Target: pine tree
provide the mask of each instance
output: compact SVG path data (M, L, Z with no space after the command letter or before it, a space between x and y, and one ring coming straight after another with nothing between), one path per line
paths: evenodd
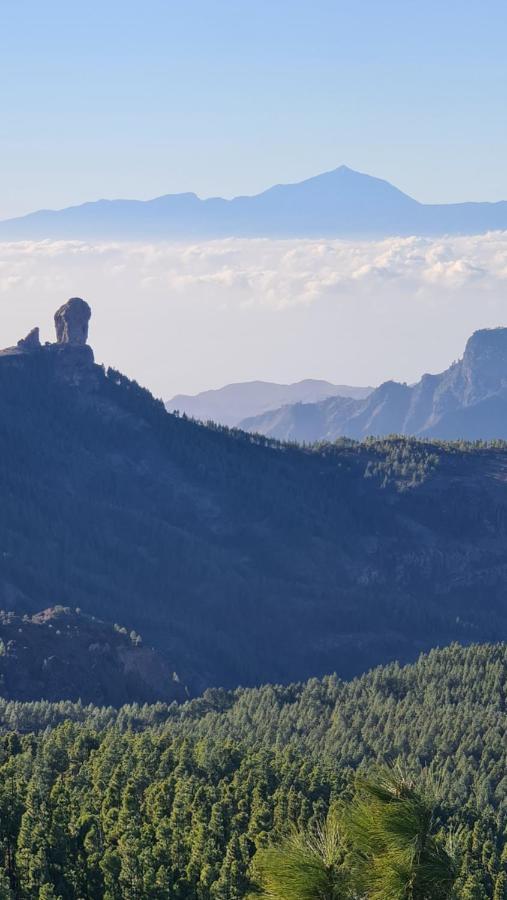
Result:
M476 874L470 874L465 880L463 887L459 892L459 896L460 900L488 900L488 896L482 884L480 877Z
M54 889L52 885L48 883L44 883L41 887L38 894L38 900L62 900L61 896L56 894Z
M357 779L358 792L349 808L344 811L343 819L351 851L352 872L358 886L362 888L370 900L446 900L451 897L457 874L456 865L444 846L434 835L434 808L432 800L399 770L385 770L372 779Z
M304 832L296 831L279 845L259 850L254 859L254 871L261 895L266 900L314 900L341 900L350 896L348 877L343 865L343 849L337 824L333 819L329 819L318 828Z
M13 892L12 892L9 878L5 870L0 869L0 900L12 900L13 896Z
M507 875L505 872L501 872L496 878L493 896L493 900L507 900Z

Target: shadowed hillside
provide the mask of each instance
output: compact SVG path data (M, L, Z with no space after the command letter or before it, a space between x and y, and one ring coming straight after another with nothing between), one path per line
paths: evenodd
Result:
M32 616L0 612L0 691L3 698L21 701L42 699L52 701L63 699L80 700L84 703L120 705L129 702L153 702L157 700L184 700L187 694L169 667L155 651L143 645L141 637L134 632L129 634L124 626L108 625L100 620L66 608L55 606Z
M289 681L336 669L342 675L354 674L381 660L413 658L423 648L453 640L485 640L507 636L507 451L503 446L490 448L449 446L398 439L360 444L347 442L314 450L279 444L221 427L207 427L167 413L162 403L120 373L94 365L92 351L83 340L83 321L90 309L72 300L72 313L55 344L40 346L35 334L0 356L0 489L2 497L0 607L30 614L55 601L109 621L125 623L165 653L184 683L196 690L207 685Z

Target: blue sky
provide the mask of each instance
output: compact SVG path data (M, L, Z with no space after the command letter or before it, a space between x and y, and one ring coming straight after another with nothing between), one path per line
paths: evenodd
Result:
M507 3L494 0L424 0L353 0L257 0L253 3L227 0L106 0L75 4L58 0L5 0L0 6L0 216L15 215L38 207L57 207L103 196L147 197L191 189L203 196L254 193L276 182L297 180L343 164L386 178L424 202L507 198Z

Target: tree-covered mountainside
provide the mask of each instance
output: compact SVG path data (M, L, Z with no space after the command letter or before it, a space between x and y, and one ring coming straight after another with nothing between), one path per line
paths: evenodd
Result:
M349 442L304 449L169 415L161 402L119 373L96 366L89 346L61 343L40 347L32 335L28 344L0 355L0 607L24 615L58 603L133 629L165 653L172 667L195 692L206 686L291 681L335 670L349 676L383 660L414 658L420 650L456 639L464 642L507 638L507 451L504 446L462 446L404 440Z
M459 871L456 897L462 900L505 900L507 867L507 716L505 706L507 683L507 649L505 645L439 649L405 669L393 663L346 684L333 676L293 686L225 691L213 690L183 705L132 706L117 710L66 704L0 702L0 897L28 898L180 898L187 900L243 900L251 889L252 863L258 850L282 839L291 825L302 828L314 825L336 804L350 805L356 768L368 772L374 763L399 763L416 774L425 768L431 772L440 800L434 827L454 833Z

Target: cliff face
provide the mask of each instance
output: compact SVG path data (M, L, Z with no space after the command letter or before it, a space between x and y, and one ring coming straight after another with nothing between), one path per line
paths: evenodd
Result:
M467 343L463 358L441 374L423 376L416 386L387 382L372 392L366 399L349 401L342 398L330 398L316 404L289 405L263 415L243 420L239 426L250 432L257 432L280 439L292 439L302 441L332 440L344 436L360 439L372 435L402 434L447 439L507 439L507 327L475 332Z
M55 327L57 338L57 343L61 344L77 346L85 346L88 336L88 325L91 315L91 309L87 302L76 297L69 300L57 310L54 317L55 321Z

